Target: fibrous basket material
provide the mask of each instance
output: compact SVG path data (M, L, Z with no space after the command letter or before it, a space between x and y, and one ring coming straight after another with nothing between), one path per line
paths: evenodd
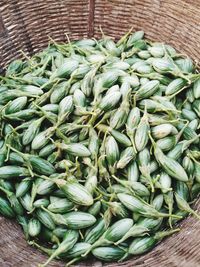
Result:
M198 62L200 58L200 0L194 0L94 0L33 0L0 0L0 72L13 59L21 56L20 49L31 55L47 46L49 36L58 41L67 41L66 33L71 40L87 37L97 37L101 36L99 26L101 26L105 34L118 38L126 32L133 26L133 30L144 30L148 39L168 43L184 54L186 54ZM103 264L98 261L89 261L77 264L76 266L93 267L107 266L108 267L120 266L135 267L145 267L149 266L160 267L196 267L200 266L200 255L199 251L200 241L200 222L193 218L189 217L180 224L182 231L163 241L152 251L145 255L131 259L123 263ZM17 224L0 216L0 267L35 267L40 263L44 261L46 257L37 250L27 245L20 228ZM50 266L58 267L64 265L63 263L54 261ZM197 202L194 208L200 209L200 201Z

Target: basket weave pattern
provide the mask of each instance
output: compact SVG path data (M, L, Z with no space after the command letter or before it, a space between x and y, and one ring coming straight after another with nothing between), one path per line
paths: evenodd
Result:
M67 41L66 33L72 40L87 37L100 37L99 25L106 34L118 38L126 32L133 26L133 30L144 30L148 39L152 40L165 42L172 45L181 52L187 54L198 62L200 58L200 0L194 0L94 0L33 0L0 0L0 72L13 59L21 56L20 49L29 55L38 51L47 46L48 40L48 35L57 41ZM200 222L193 218L189 217L181 223L181 232L163 241L152 251L144 256L133 258L123 263L107 264L102 265L100 261L81 263L75 265L81 267L99 267L103 266L112 267L122 266L131 267L145 267L149 266L160 267L200 267L200 254L198 249L200 245ZM46 257L37 250L27 245L20 228L16 223L0 217L0 267L35 267L40 263L44 261ZM48 266L60 267L65 264L55 261ZM200 209L200 201L197 201L195 208Z

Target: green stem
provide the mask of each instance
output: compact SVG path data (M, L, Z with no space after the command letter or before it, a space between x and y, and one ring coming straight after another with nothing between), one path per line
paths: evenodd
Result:
M13 194L13 193L0 186L0 190L4 192L8 198L12 196Z
M53 249L49 249L44 247L40 245L34 241L28 241L28 244L34 246L43 252L44 252L48 255L51 256L52 254L55 250Z
M77 257L73 259L66 264L65 267L71 266L72 264L82 259L82 257Z
M128 32L124 35L123 35L121 39L120 37L120 39L117 43L116 45L117 47L121 45L122 44L127 41L127 37L130 35L133 30L133 25Z

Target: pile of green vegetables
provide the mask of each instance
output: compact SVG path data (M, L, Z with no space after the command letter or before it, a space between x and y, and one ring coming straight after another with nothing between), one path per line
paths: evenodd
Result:
M190 214L200 217L190 206L200 191L200 142L199 138L200 112L200 76L192 60L168 45L143 40L144 32L139 31L134 33L129 32L117 42L105 35L100 40L86 39L59 44L52 40L48 48L30 58L25 55L26 59L13 61L8 67L4 76L0 78L0 213L9 218L15 218L22 227L28 243L49 254L49 259L42 266L47 266L50 261L55 258L64 260L68 266L74 262L93 256L103 261L120 261L149 250L165 237L179 230L174 228L175 223Z

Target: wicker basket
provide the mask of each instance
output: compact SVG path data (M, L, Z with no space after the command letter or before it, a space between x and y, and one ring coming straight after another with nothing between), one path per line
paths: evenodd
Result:
M20 56L19 49L31 55L46 46L48 42L48 35L58 41L62 41L66 40L66 32L73 39L83 38L89 36L94 36L98 38L100 34L99 28L100 24L105 33L109 35L117 38L127 31L133 26L133 30L143 29L146 33L146 37L152 40L166 42L172 45L181 52L187 54L196 60L200 60L200 0L113 0L26 0L0 0L0 71L11 60ZM200 222L193 218L189 217L181 223L182 231L179 233L165 240L149 253L143 256L135 258L123 263L108 264L102 265L109 267L119 266L140 267L154 266L155 267L196 267L200 266L200 254L198 250L200 243ZM27 245L20 228L17 224L13 222L0 217L0 267L35 267L47 257L35 249ZM89 261L86 263L80 263L75 266L101 267L102 263L98 261L94 262ZM61 262L55 262L49 265L57 267L65 265ZM200 207L200 202L196 204L196 208Z

